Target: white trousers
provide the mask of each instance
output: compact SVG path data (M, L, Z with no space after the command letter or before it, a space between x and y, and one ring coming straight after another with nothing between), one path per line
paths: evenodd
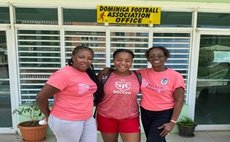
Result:
M96 122L94 118L92 117L89 119L85 121L69 121L60 119L52 115L50 115L48 119L48 123L50 128L53 132L56 137L57 141L58 142L97 142L97 133Z

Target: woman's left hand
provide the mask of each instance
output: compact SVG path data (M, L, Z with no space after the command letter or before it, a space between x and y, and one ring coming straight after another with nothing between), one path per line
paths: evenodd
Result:
M160 132L160 136L164 137L165 136L170 133L173 129L175 125L174 123L169 122L164 124L161 126L157 128L159 129L163 129L161 133Z

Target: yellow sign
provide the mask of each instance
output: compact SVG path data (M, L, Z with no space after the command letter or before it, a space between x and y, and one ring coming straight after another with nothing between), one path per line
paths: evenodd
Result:
M97 8L97 22L100 23L109 23L128 24L160 24L161 9L158 7L135 7L127 6L129 7L123 6L106 6L98 5Z

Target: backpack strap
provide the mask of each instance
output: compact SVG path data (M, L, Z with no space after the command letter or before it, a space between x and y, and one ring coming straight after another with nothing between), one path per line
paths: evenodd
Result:
M113 71L114 70L108 70L110 71L106 74L102 75L100 82L100 83L102 86L103 88L104 86L104 85Z
M103 89L104 85L113 71L113 69L109 69L109 71L105 74L101 75L101 79L99 76L99 83L102 90L102 93L100 97L101 97L100 100L101 101L103 99L104 95ZM93 117L96 118L97 110L97 104L96 106Z
M137 78L140 85L141 87L142 82L142 78L141 74L135 71L133 71L135 74Z
M102 86L104 86L104 85L113 71L113 69L109 70L110 71L106 74L102 75L101 80L100 81ZM141 74L135 71L132 71L136 76L138 80L140 87L142 83L142 78Z
M139 92L141 92L141 90L142 78L141 74L135 71L132 72L136 75L136 76L138 80L140 87L139 88Z
M104 86L104 85L113 71L113 69L110 69L108 73L104 75L102 75L101 79L100 82L101 80L101 85ZM140 86L141 86L142 82L142 78L141 74L135 71L133 71L137 78Z

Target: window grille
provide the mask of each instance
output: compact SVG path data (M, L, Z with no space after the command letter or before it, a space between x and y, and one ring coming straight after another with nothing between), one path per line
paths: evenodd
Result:
M17 39L18 37L18 57L20 85L21 101L23 103L34 101L37 94L44 85L50 75L61 67L60 50L60 36L59 31L37 30L18 30Z
M95 53L94 62L93 62L96 73L102 69L106 66L107 60L111 63L111 67L113 67L112 59L112 55L115 50L120 48L124 48L129 49L133 51L135 55L134 61L131 70L134 70L142 68L146 68L148 65L147 61L145 57L145 51L150 47L148 47L150 40L152 40L153 45L158 45L165 46L170 52L171 56L166 63L166 67L167 66L174 69L182 74L184 78L187 86L189 56L190 38L190 34L180 33L154 33L152 38L154 39L149 39L149 32L123 32L111 31L110 36L110 45L109 54L106 54L106 33L103 31L70 31L66 30L64 34L65 50L64 59L67 65L68 58L70 59L73 48L78 45L84 45L89 47L93 49ZM18 46L19 68L20 80L21 102L33 101L35 97L49 77L53 72L61 68L61 59L64 56L61 56L60 43L60 31L36 30L18 30ZM106 56L110 54L110 57Z
M94 59L93 63L95 71L97 72L105 67L105 62L106 58L105 53L106 53L105 48L105 32L93 31L66 31L65 33L65 37L66 61L70 59L73 48L79 45L82 45L87 46L93 49L95 56L94 54Z
M110 61L113 68L112 57L112 55L115 50L120 48L121 49L129 49L133 52L135 56L134 61L132 65L132 70L135 70L141 68L146 68L147 66L147 61L145 57L145 52L148 48L148 41L149 41L148 37L148 33L134 32L111 32L111 50L110 48L111 53L110 57L111 57Z

